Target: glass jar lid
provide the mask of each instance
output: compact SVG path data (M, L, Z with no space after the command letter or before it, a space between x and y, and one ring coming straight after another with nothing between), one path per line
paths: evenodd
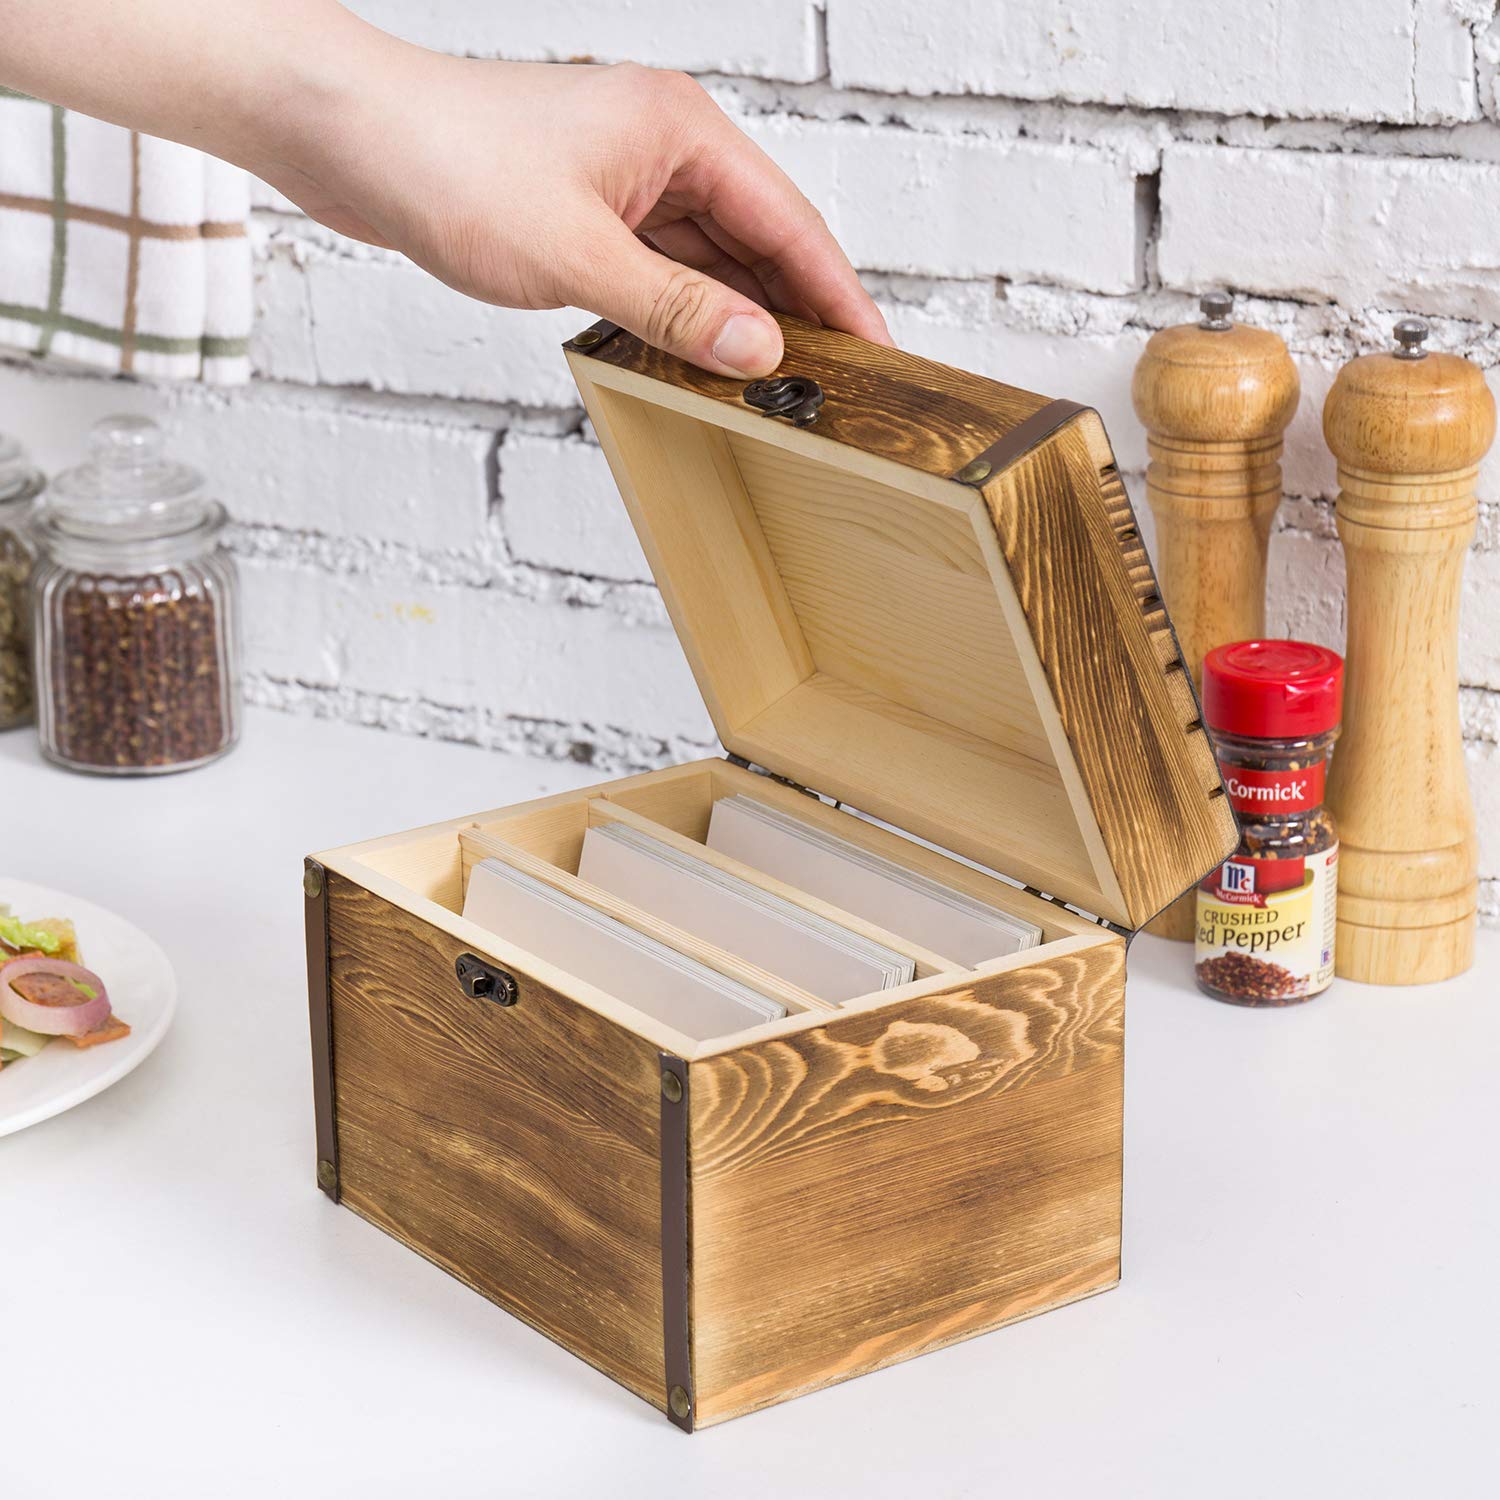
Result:
M50 485L38 519L44 530L96 541L170 538L218 528L224 523L223 508L207 497L202 472L166 457L164 435L154 420L141 416L119 415L100 419L90 432L87 461L59 473Z
M4 433L0 433L0 505L19 500L29 500L42 488L42 476L35 468L24 448L15 439Z

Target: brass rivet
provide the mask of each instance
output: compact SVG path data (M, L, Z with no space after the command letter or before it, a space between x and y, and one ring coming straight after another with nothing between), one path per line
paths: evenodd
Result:
M661 1088L663 1096L671 1103L679 1103L683 1096L683 1087L681 1079L674 1073L668 1070L663 1070L661 1077Z
M979 484L991 474L993 466L990 461L983 459L977 459L972 461L959 471L955 477L958 482L966 484Z
M685 1389L679 1385L674 1385L669 1392L669 1406L673 1415L680 1419L685 1419L691 1411L691 1401Z
M590 327L580 332L573 341L575 347L583 349L591 348L601 342L603 335L600 329Z
M317 1165L317 1180L320 1187L326 1191L333 1191L337 1184L337 1172L332 1162L326 1159L319 1159Z
M303 888L307 898L315 899L321 895L323 888L322 870L315 866L307 866L304 871Z

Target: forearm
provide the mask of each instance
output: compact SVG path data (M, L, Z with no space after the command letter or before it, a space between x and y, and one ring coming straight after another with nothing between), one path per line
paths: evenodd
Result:
M7 0L0 0L0 84L108 121L199 148L255 170L285 154L294 140L340 106L344 79L378 65L387 51L401 46L331 0Z
M630 67L572 67L454 58L397 40L360 20L333 0L0 0L0 84L82 113L185 144L246 167L323 223L344 234L395 249L464 293L511 307L585 306L707 369L747 378L774 370L782 351L781 333L764 308L831 323L879 342L890 340L883 321L820 217L790 182L687 76Z

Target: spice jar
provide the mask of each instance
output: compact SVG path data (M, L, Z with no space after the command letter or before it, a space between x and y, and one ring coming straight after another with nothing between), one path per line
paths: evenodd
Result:
M112 417L98 423L91 434L89 460L56 476L34 518L39 557L34 583L38 720L42 752L64 766L103 773L134 774L189 769L225 753L237 740L240 716L237 577L232 561L219 544L226 511L207 496L200 472L165 458L162 434L154 422L139 417Z
M1203 672L1202 711L1241 830L1241 842L1235 853L1199 884L1196 920L1196 977L1200 990L1217 999L1248 1006L1284 1006L1307 1000L1325 989L1333 978L1338 844L1334 821L1323 805L1328 755L1337 736L1342 702L1343 661L1336 652L1307 643L1283 640L1253 640L1224 645L1206 653Z
M28 514L43 485L42 475L32 467L23 449L12 439L0 433L0 732L29 722L33 707L30 586L33 556L29 532Z

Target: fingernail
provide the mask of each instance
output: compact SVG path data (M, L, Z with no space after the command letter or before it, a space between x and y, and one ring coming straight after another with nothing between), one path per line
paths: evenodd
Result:
M712 347L712 357L732 373L747 377L767 375L776 368L781 356L780 340L775 330L760 318L746 314L735 314L726 321Z

